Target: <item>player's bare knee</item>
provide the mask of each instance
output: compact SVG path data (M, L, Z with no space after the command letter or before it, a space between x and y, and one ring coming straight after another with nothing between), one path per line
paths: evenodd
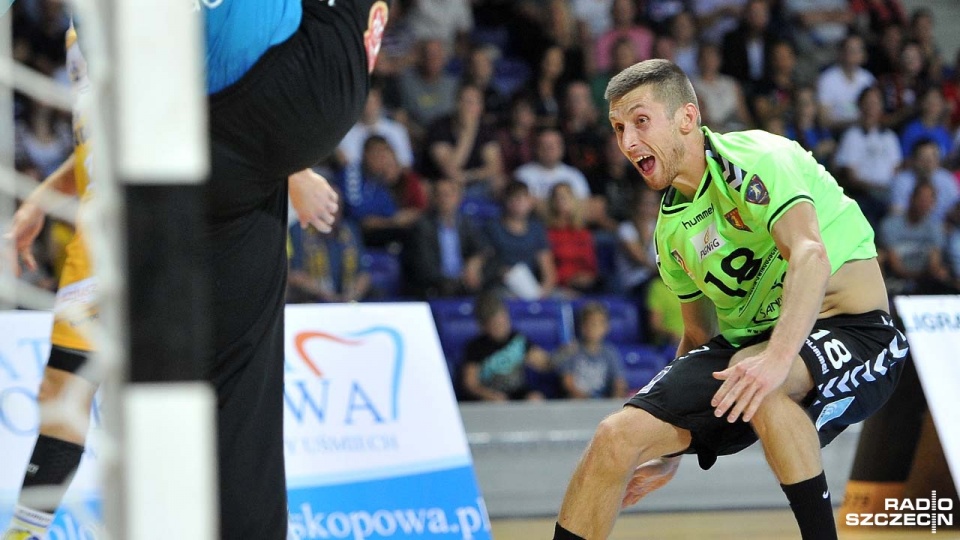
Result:
M763 439L768 427L783 422L784 406L792 406L796 402L781 388L770 393L763 401L750 421L750 423L759 438Z

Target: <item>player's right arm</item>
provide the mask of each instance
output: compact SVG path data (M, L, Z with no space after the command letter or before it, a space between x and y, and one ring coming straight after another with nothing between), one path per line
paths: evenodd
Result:
M717 332L717 323L715 307L711 300L704 295L702 295L696 299L688 302L681 302L681 311L684 327L683 334L675 357L682 357L692 350L708 342Z
M33 243L43 227L46 213L44 209L50 207L53 195L57 193L61 195L72 196L76 195L76 181L74 172L75 160L72 153L60 166L32 191L13 215L10 230L5 234L5 239L11 242L16 252L27 268L31 270L36 270L37 264L32 252ZM14 265L18 273L20 265Z

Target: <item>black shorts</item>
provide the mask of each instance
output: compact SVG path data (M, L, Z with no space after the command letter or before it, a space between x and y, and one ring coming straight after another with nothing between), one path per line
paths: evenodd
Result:
M364 34L373 0L303 1L303 23L289 39L267 51L237 83L210 97L210 132L211 176L206 186L206 243L212 270L213 350L207 377L217 390L221 538L233 540L285 540L288 520L283 446L284 306L287 264L287 175L312 165L332 151L359 116L366 99L369 80Z
M52 345L48 358L47 367L56 369L80 376L95 384L99 384L99 381L88 373L89 370L82 370L88 364L89 352Z
M880 310L857 315L844 315L818 320L799 353L814 379L815 387L801 403L818 431L821 447L828 444L849 425L862 421L879 409L891 395L897 383L908 348L905 336L894 326L890 315ZM732 424L715 416L711 400L723 383L712 375L727 368L734 354L741 348L769 340L769 333L755 338L738 349L720 335L705 345L671 362L626 404L645 410L661 420L691 432L693 442L684 453L697 454L701 468L706 470L714 464L718 456L736 453L757 441L757 437L749 423L740 420Z

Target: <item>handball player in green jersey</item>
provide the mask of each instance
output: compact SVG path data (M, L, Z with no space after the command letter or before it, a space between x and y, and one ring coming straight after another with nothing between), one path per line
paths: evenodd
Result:
M648 60L627 68L611 80L606 91L610 120L621 150L650 188L664 191L655 236L661 277L681 302L684 330L676 358L618 412L602 421L577 468L561 505L555 539L607 538L619 511L670 480L683 454L695 454L702 469L710 468L719 456L735 453L760 440L768 463L784 491L804 539L837 539L830 496L822 468L820 450L849 425L863 420L878 409L894 391L907 351L906 339L892 324L884 283L876 257L874 233L855 202L845 196L833 177L798 143L760 130L718 134L701 125L698 101L688 78L675 64L665 60Z

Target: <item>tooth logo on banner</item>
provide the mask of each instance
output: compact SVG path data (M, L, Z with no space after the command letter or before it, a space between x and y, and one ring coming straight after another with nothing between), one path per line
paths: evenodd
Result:
M404 345L402 335L394 327L376 326L340 335L327 332L308 330L297 333L294 338L294 348L299 365L288 366L287 381L284 396L287 408L298 422L312 415L321 422L342 418L345 425L352 425L366 418L376 424L398 421L399 415L399 392L404 363ZM356 363L366 365L363 370L355 370Z
M718 232L716 223L712 222L702 233L690 239L691 242L697 251L700 261L703 261L705 257L712 253L724 245L725 242Z

